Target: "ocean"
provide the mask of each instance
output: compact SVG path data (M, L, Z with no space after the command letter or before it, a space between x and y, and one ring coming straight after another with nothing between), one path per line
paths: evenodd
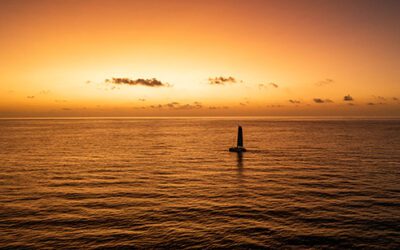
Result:
M0 248L148 248L193 249L233 248L238 249L271 248L300 249L327 248L400 249L400 119L289 117L280 118L266 117L223 117L219 118L134 118L0 119ZM232 153L227 150L235 143L238 123L243 127L244 145L248 151L242 154Z

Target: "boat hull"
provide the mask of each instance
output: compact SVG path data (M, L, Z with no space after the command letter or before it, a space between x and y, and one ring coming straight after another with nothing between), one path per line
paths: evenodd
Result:
M232 152L238 152L238 153L242 152L246 152L246 149L242 147L233 147L229 148L229 151Z

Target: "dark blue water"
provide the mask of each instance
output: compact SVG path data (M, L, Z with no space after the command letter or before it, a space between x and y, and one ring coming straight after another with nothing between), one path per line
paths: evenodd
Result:
M168 119L50 119L0 120L0 247L47 248L99 248L103 247L128 248L359 248L393 249L400 248L400 120L380 120L356 119L344 120L249 118L174 118ZM244 145L249 151L241 155L227 152L235 138L238 122L244 127Z

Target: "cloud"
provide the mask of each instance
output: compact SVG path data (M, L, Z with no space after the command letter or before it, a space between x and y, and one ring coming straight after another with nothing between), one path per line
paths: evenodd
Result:
M212 85L223 85L227 83L237 83L237 81L234 77L230 76L229 77L225 77L219 76L221 77L208 78L208 83ZM240 82L242 82L241 80Z
M272 108L281 108L285 106L283 105L268 105L265 107Z
M398 101L400 100L396 97L393 97L392 100L394 101Z
M314 83L318 86L322 86L329 85L335 82L333 79L327 78L325 79L320 81L316 83Z
M142 106L140 107L132 107L135 109L146 109L148 107Z
M147 100L143 98L139 98L138 100L142 102L145 102Z
M239 103L239 105L244 106L248 106L246 105L250 104L249 98L244 98L244 101Z
M267 86L271 86L275 88L278 88L279 86L279 85L273 82L271 82L266 84L261 83L263 84L258 84L258 88L260 89L267 88Z
M181 104L177 102L169 102L171 103L164 104L152 105L148 107L153 108L161 109L163 108L180 110L189 109L200 109L204 106L199 102L194 102L191 104Z
M386 105L386 103L380 102L376 103L370 102L366 104L372 106L377 105Z
M178 107L180 104L177 102L172 102L164 105L167 107L172 108Z
M313 99L315 103L323 103L325 102L321 99L319 98L315 98Z
M27 96L26 98L30 99L34 99L36 97L34 96Z
M301 102L302 101L291 99L288 101L293 104L300 104Z
M169 84L161 82L155 78L147 79L139 78L134 80L127 78L113 78L111 79L106 79L105 81L106 83L110 83L120 85L124 84L125 85L132 85L130 86L140 85L150 87L164 87L169 86Z
M333 103L333 101L329 99L314 98L313 100L314 102L319 104L326 103Z
M217 109L229 109L229 107L227 106L209 106L208 109L216 110Z
M46 95L50 93L50 90L43 90L39 92L39 94Z
M275 87L273 88L278 88L279 86L275 83L271 82L270 84L269 82L269 85Z
M187 104L181 105L175 108L178 109L201 109L203 107L201 103L197 102L192 103L194 104Z
M62 110L67 111L71 111L73 109L67 108L62 108Z
M355 104L353 103L347 103L347 105L351 106L355 106Z
M349 96L351 95L348 95L344 96L343 100L346 101L354 101L353 97Z
M385 97L381 96L377 96L373 95L373 99L374 98L381 101L386 101L387 99Z

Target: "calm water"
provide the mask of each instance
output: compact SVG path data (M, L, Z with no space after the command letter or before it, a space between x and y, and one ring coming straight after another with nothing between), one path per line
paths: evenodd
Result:
M185 118L179 119L53 119L31 120L0 120L0 247L43 248L47 247L86 248L108 247L169 248L356 248L400 248L400 120L345 120L218 118ZM235 136L238 122L243 126L245 146L250 150L241 156L227 151Z

